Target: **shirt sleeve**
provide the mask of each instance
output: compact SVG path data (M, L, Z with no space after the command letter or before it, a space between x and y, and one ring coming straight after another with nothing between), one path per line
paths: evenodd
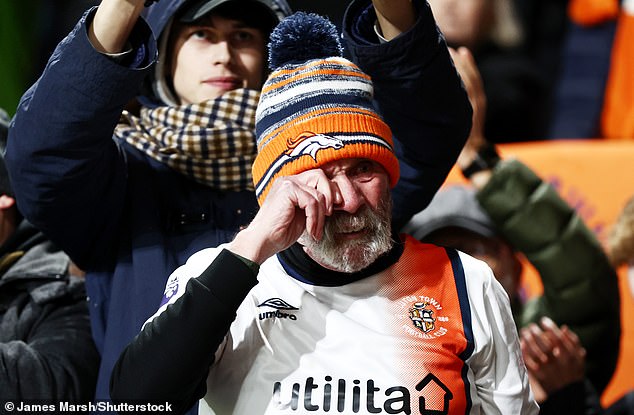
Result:
M512 315L508 296L501 285L494 277L490 268L483 262L461 253L461 258L465 267L468 293L472 315L472 328L474 336L475 350L468 362L473 372L475 387L478 398L474 403L481 405L481 413L492 414L539 414L539 408L530 389L527 371L522 358L517 331Z
M146 322L141 332L125 349L116 364L111 377L110 390L113 401L118 402L144 401L170 403L174 413L183 413L205 394L208 371L214 360L214 353L223 342L240 304L257 281L253 271L246 263L228 250L218 248L204 250L194 255L171 275L168 281L163 302L156 314Z

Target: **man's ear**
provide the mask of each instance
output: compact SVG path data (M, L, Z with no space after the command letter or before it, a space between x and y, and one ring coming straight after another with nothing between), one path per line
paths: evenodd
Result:
M0 195L0 209L2 210L6 210L11 208L15 206L15 202L16 203L14 198L5 194L1 194L3 195Z

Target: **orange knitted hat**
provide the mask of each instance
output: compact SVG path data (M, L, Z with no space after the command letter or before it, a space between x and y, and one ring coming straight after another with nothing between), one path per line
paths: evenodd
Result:
M342 50L335 26L327 20L317 15L299 12L283 20L272 33L269 46L270 66L273 71L265 82L256 113L256 133L258 144L258 152L253 167L253 178L258 199L261 204L275 178L299 173L322 166L334 160L353 158L364 158L374 160L384 167L390 178L391 187L395 185L399 177L399 164L394 152L391 130L374 109L372 104L373 88L370 77L353 63L339 56Z

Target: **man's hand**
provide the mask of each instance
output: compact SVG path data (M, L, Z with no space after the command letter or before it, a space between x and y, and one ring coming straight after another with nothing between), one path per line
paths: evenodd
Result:
M577 335L566 326L558 327L550 318L543 318L540 326L533 324L520 330L521 348L533 390L537 401L542 402L552 393L565 386L583 379L585 371L585 361L586 351L582 346Z
M450 54L457 70L464 84L473 110L472 123L472 128L467 141L457 160L457 165L463 170L472 163L478 153L487 143L484 133L484 126L486 114L486 106L487 102L482 79L478 67L472 54L466 47L461 47L457 49L449 48ZM483 188L489 180L492 174L490 170L485 170L480 172L473 174L470 180L473 185L479 189Z
M89 39L94 48L100 52L112 54L123 52L129 36L136 22L144 7L145 0L103 0L99 6L89 30Z
M484 135L484 122L486 114L486 97L481 76L474 58L470 51L467 48L461 47L457 49L450 48L449 51L455 66L465 86L473 112L472 128L467 142L458 160L458 164L463 168L467 166L473 159L475 155L486 142Z
M389 41L412 27L416 21L417 15L411 0L373 0L372 2L376 12L378 21L383 37Z
M305 230L309 236L319 241L322 236L326 216L330 216L333 211L333 206L342 200L338 187L319 169L314 169L292 176L281 177L275 180L265 200L256 216L247 228L239 232L228 250L260 264L268 258L285 249L297 241Z

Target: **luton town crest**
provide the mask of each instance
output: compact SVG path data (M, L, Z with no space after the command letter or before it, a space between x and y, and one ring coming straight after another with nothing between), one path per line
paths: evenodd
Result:
M420 330L424 333L428 333L434 329L436 320L433 316L433 311L426 307L430 304L427 302L415 302L409 310L409 316L414 326Z

